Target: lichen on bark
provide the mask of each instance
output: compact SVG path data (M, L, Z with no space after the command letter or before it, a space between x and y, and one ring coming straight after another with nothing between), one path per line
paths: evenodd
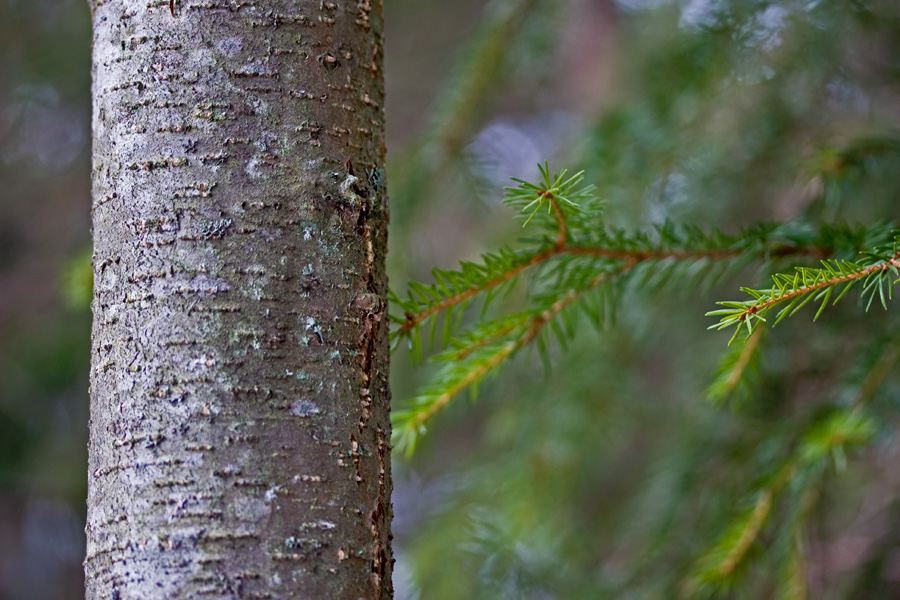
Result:
M95 279L86 572L87 598L387 598L391 596L389 421L384 263L387 211L384 188L365 175L384 168L381 6L373 1L93 0L94 258Z

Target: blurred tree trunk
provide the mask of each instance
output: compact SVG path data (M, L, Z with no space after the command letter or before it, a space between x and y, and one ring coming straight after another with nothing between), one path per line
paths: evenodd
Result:
M384 267L387 215L383 185L382 18L380 0L210 0L93 0L93 217L95 244L86 584L88 599L253 598L391 598L389 423Z

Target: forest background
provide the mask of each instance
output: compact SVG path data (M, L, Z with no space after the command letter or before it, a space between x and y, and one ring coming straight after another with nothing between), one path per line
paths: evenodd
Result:
M728 349L729 332L709 332L716 301L743 299L739 286L767 287L770 275L826 258L855 259L860 251L888 242L900 216L900 8L892 1L631 0L458 0L387 0L385 8L389 195L392 214L389 271L393 290L404 296L408 280L431 282L431 268L447 269L500 247L527 248L515 210L501 202L510 177L537 180L539 163L580 171L603 205L602 228L645 233L644 243L700 242L680 225L697 226L721 246L763 249L740 260L696 260L681 269L648 267L619 278L596 327L578 315L539 351L524 350L483 385L475 403L461 394L436 416L411 459L395 455L396 598L621 598L701 596L752 598L893 598L900 594L900 450L898 435L900 332L894 306L877 298L868 312L855 291L812 324L813 307L754 338L751 354L740 339ZM1 0L0 19L0 600L81 599L90 313L90 19L83 0ZM403 351L395 353L392 384L398 410L434 375L434 367L418 368ZM527 304L527 286L521 284L492 305L499 315Z

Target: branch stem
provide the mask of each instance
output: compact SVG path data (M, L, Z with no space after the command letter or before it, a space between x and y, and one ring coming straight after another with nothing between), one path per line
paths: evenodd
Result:
M560 225L560 231L555 245L536 254L526 262L513 268L481 285L472 287L448 298L418 313L405 313L405 321L397 330L398 335L403 336L408 334L429 317L448 309L484 291L489 290L510 280L528 269L541 264L557 256L565 254L623 261L632 266L645 261L673 259L678 260L725 260L740 257L741 251L728 250L687 251L681 250L623 250L573 245L566 241L567 231L564 219L557 205L553 202ZM796 254L803 252L822 255L822 248L812 247L803 249L787 249L781 252L770 252L769 255Z

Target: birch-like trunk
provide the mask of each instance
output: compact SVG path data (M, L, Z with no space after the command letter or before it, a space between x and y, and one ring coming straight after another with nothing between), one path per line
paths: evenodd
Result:
M382 16L379 0L93 0L93 206L95 279L86 572L87 599L384 599L391 598L389 408L384 266L387 212L383 182Z

